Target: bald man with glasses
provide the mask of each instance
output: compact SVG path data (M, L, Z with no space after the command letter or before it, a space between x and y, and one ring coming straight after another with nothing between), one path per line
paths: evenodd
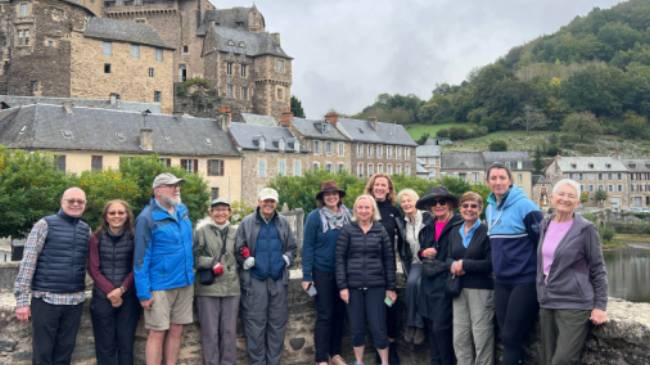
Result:
M89 225L80 219L86 208L86 194L79 188L73 187L66 190L61 199L60 209L57 214L44 217L35 223L26 241L22 260L15 284L14 292L16 299L16 316L19 321L26 322L32 319L32 363L37 365L56 364L70 364L70 360L75 344L85 298L85 276L88 251L88 244L91 233Z

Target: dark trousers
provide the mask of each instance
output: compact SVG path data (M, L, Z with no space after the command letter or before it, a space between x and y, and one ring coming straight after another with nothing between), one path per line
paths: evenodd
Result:
M495 300L496 314L500 333L500 337L504 348L503 357L501 364L506 365L523 363L524 359L524 348L529 336L533 329L538 313L538 306L535 283L515 284L511 284L495 283Z
M430 347L431 365L452 365L454 362L453 335L451 327L437 328L436 327L431 320L426 320L426 325L428 329L428 334Z
M133 289L123 295L123 302L120 307L114 308L104 293L94 288L90 307L91 317L95 342L95 348L97 361L97 365L132 365L134 361L133 351L136 329L140 315L140 305Z
M582 353L587 336L591 327L590 318L591 311L587 310L553 309L540 308L540 315L541 341L541 365L566 365L579 364Z
M317 316L314 336L315 348L315 362L327 362L331 356L337 355L341 353L341 343L343 328L343 323L345 316L345 304L340 298L339 291L336 285L335 274L331 273L314 270L313 273L314 282L317 292L315 299Z
M367 321L375 349L384 349L388 347L388 340L386 326L386 306L384 302L385 296L385 288L369 288L367 289L349 289L349 302L347 306L353 347L363 346L365 343L365 327Z
M32 340L33 362L34 365L59 365L70 364L83 309L83 303L76 305L55 305L49 304L38 298L33 298L31 303L32 323L32 330L33 342Z

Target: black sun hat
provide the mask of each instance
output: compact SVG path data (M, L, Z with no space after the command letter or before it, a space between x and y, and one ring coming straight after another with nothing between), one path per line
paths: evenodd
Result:
M458 199L453 195L444 187L434 187L427 193L416 202L416 208L422 210L428 210L431 205L433 205L433 201L440 200L444 200L451 203L456 207L458 203Z

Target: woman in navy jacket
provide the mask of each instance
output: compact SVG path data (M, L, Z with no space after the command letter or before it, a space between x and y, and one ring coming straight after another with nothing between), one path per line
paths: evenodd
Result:
M336 243L341 232L341 228L350 222L350 212L342 203L342 199L345 195L345 191L338 188L335 181L326 181L321 184L321 191L315 196L319 207L307 215L303 238L302 265L303 276L302 287L308 293L315 293L316 312L317 316L314 336L315 350L315 362L320 365L327 365L330 360L333 365L344 365L345 362L341 356L341 342L345 312L345 304L339 297L334 270L335 266L335 255Z

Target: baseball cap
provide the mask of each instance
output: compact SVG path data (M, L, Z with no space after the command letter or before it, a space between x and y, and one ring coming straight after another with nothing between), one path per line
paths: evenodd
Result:
M180 183L184 181L184 179L176 177L176 176L170 173L161 173L155 177L152 186L154 189L160 186L165 185L175 185Z
M258 200L273 200L276 202L279 202L278 193L275 189L266 187L260 190L258 194Z
M210 204L210 207L213 207L217 205L225 205L230 207L230 201L226 198L215 198L217 199L213 199Z

